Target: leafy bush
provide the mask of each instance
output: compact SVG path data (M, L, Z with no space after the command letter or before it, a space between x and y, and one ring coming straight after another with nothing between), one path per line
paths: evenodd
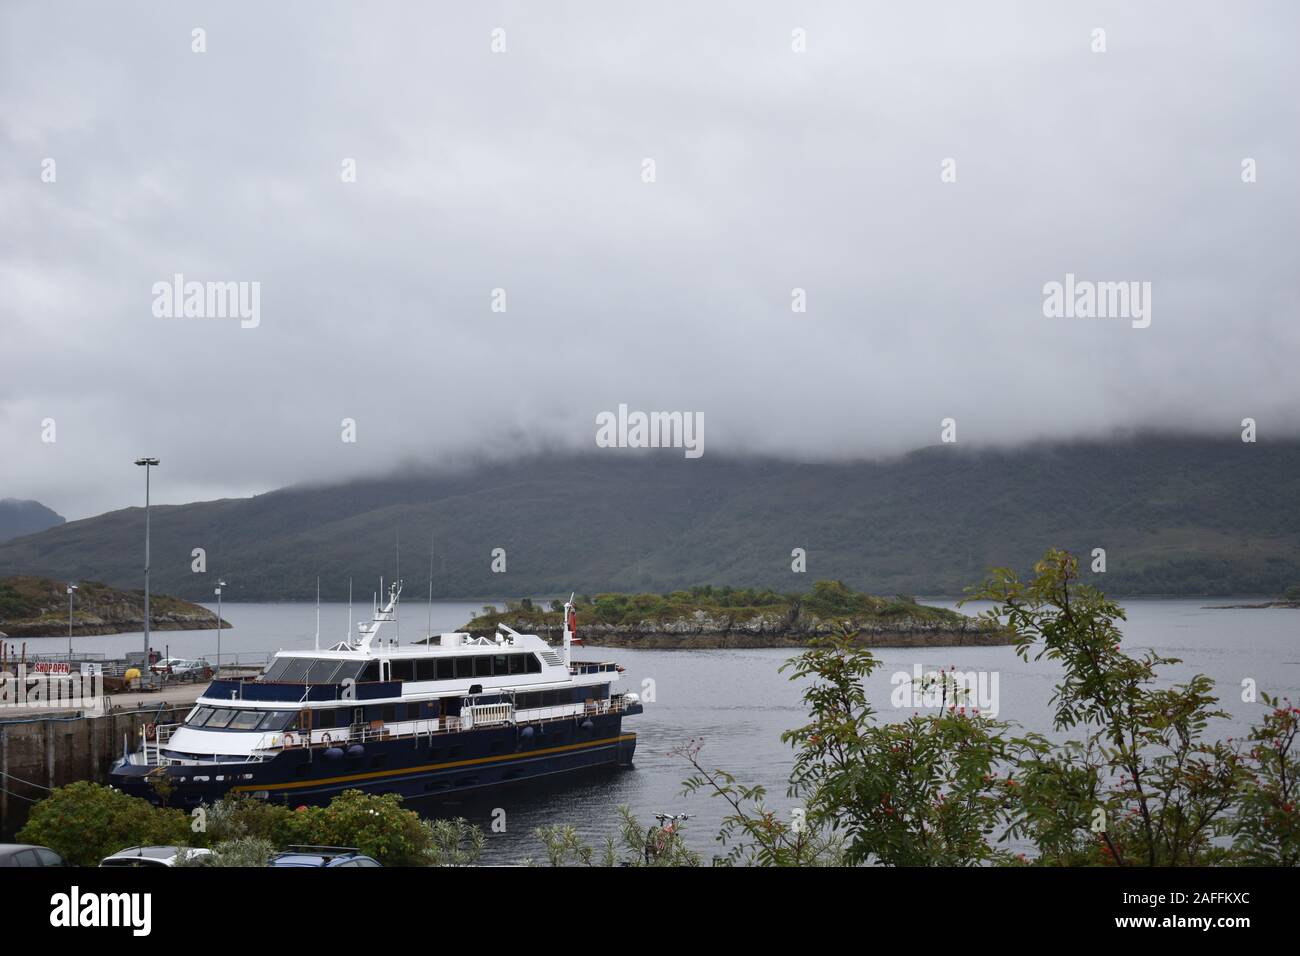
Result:
M104 858L129 846L146 845L189 845L192 839L189 817L182 811L155 807L147 801L89 781L81 781L56 789L46 798L33 806L26 824L17 835L19 841L46 846L60 853L72 865L95 866Z
M242 838L217 843L207 855L181 854L173 865L181 867L265 867L276 851L275 845L267 841L253 837Z
M293 842L297 832L293 811L285 805L256 799L245 795L229 795L216 803L205 807L206 821L206 835L210 845L246 839L254 839L267 842L276 847L281 847Z
M426 866L434 860L434 835L415 812L401 808L402 797L394 794L375 795L349 789L333 799L327 807L301 807L290 814L288 831L291 835L287 843L355 847L362 853L373 857L385 866Z
M485 838L483 831L478 827L470 824L463 818L423 821L430 836L429 864L437 866L467 866L475 864L481 856Z
M622 821L618 839L607 838L599 852L585 843L572 825L556 824L537 828L533 834L542 842L548 864L552 866L657 867L700 866L700 857L686 846L680 821L646 830L627 806L619 806Z

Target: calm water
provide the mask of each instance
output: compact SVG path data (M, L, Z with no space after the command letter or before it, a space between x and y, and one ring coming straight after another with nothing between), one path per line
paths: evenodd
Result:
M626 666L624 688L641 691L644 680L654 681L655 702L627 724L639 734L635 768L586 777L538 792L503 791L485 800L444 807L416 807L427 813L465 815L488 831L487 859L510 862L542 855L532 829L545 823L572 823L594 846L617 831L619 803L629 805L647 824L657 810L695 815L687 826L696 848L709 855L723 808L719 799L679 795L686 765L668 752L692 738L703 740L705 761L733 772L741 781L766 785L771 807L785 809L796 804L785 796L785 781L792 762L790 749L779 741L780 732L803 722L798 688L777 671L794 652L784 649L668 651L586 648L574 652L582 659L615 659ZM1261 690L1300 699L1300 610L1204 610L1203 604L1244 602L1207 599L1146 599L1127 602L1126 649L1147 647L1185 663L1165 670L1161 677L1181 681L1200 671L1215 679L1223 707L1233 715L1212 728L1224 737L1239 735L1261 708L1241 701L1242 680L1253 679ZM1010 648L943 648L931 650L886 649L876 652L885 664L872 680L872 699L885 718L910 714L914 708L891 708L891 675L921 665L926 670L949 667L997 674L999 717L1045 733L1051 731L1049 700L1059 668L1049 662L1023 663ZM225 604L222 615L235 626L222 632L222 659L265 655L279 649L312 647L316 608L309 604ZM215 631L155 633L154 645L180 657L215 656ZM482 602L436 602L431 622L434 632L457 629L482 608ZM111 656L142 646L141 634L74 639L74 650L101 651ZM347 629L347 605L321 606L321 646L341 640ZM407 605L395 636L400 640L424 637L430 619L425 605ZM67 638L47 638L29 642L37 652L63 652ZM492 810L505 809L507 832L491 833Z

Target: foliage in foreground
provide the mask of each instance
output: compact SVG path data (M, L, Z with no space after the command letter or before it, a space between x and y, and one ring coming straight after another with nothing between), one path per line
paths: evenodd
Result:
M188 859L187 866L260 866L279 848L294 845L352 846L387 866L469 865L477 861L484 845L482 831L460 819L429 821L402 807L397 795L370 795L354 790L346 791L324 807L289 807L242 796L229 796L192 814L155 805L112 788L80 781L59 789L35 805L18 839L51 847L75 865L94 866L103 858L132 845L169 845L212 848L214 855Z
M538 828L533 832L543 846L547 862L550 866L659 867L700 866L700 857L686 846L681 822L664 822L659 826L646 828L627 806L620 806L621 824L617 840L608 836L599 851L586 844L573 826L557 824Z
M191 840L190 818L181 811L155 807L146 801L88 781L79 781L52 791L50 796L34 805L24 826L16 836L20 842L46 846L60 853L69 864L80 866L97 866L102 859L129 846L140 845L187 845Z
M803 697L810 721L782 736L796 751L788 794L805 802L789 821L764 806L762 789L745 787L724 771L704 767L696 744L681 750L695 771L685 789L706 791L730 806L718 839L729 850L722 862L779 865L822 863L909 865L999 864L1157 866L1231 864L1296 866L1300 861L1300 823L1295 810L1300 764L1296 743L1300 709L1261 694L1267 712L1243 742L1209 740L1209 723L1223 717L1210 680L1200 675L1173 687L1158 684L1157 669L1179 661L1146 652L1134 657L1121 649L1123 610L1095 589L1079 583L1076 558L1053 550L1036 566L1034 579L1024 582L1002 568L971 596L996 603L986 617L1007 619L1020 657L1056 661L1063 670L1053 696L1054 729L1071 737L1058 744L953 703L939 712L881 724L864 688L880 661L845 635L819 643L788 663L792 679L808 681ZM1030 846L1033 855L1013 851L1013 845Z

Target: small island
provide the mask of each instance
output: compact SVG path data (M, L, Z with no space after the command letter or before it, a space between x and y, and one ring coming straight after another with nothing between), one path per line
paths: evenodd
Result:
M846 628L865 647L993 646L1013 643L1010 635L989 621L922 604L909 596L879 597L854 591L839 581L817 581L809 594L781 594L770 590L705 586L664 594L603 594L577 597L577 636L589 645L661 649L801 647L813 639L830 636ZM491 633L500 624L556 640L562 633L562 601L552 601L548 610L528 600L508 602L505 611L489 606L461 629L474 633Z
M1205 606L1205 609L1265 609L1269 608L1300 609L1300 584L1289 586L1281 597L1273 600L1257 603Z
M67 583L34 576L18 576L0 579L0 637L21 638L67 636L69 623ZM73 596L72 633L81 636L136 632L144 628L144 589L122 591L94 581L79 582ZM217 627L216 614L198 604L172 597L154 594L150 596L150 629L158 631L212 629ZM229 628L230 624L222 620L221 627Z

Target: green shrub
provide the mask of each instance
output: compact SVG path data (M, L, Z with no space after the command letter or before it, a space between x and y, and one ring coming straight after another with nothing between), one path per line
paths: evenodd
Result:
M295 831L294 812L286 806L256 799L245 795L229 795L216 803L206 807L206 834L210 845L249 838L263 840L278 848L294 841Z
M81 781L54 790L51 795L33 806L26 824L17 835L18 841L46 846L58 852L72 865L95 866L104 858L129 846L146 845L189 845L193 840L189 818L183 811L155 807L147 801L88 781Z
M481 828L470 824L463 818L422 821L430 835L431 842L429 863L438 866L473 866L481 856L484 843L484 834Z
M287 843L355 847L362 853L373 857L385 866L427 866L433 859L433 835L416 812L401 808L402 797L394 794L375 795L349 789L333 799L327 807L299 808L290 814Z
M275 846L268 841L254 837L243 837L238 839L217 843L210 854L200 855L184 855L176 861L175 866L192 867L265 867L276 851Z

